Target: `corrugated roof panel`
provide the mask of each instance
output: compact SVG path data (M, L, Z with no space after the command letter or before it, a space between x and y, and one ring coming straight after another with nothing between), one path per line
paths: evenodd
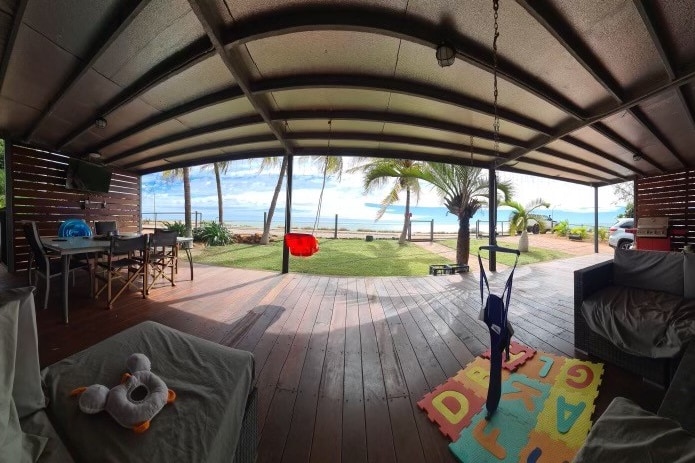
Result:
M116 18L121 10L124 9L119 0L79 0L63 1L51 0L53 1L28 2L24 16L24 22L63 49L84 60L92 49L95 43L99 43L112 18ZM72 27L77 23L81 27Z
M192 100L234 85L234 80L219 56L215 54L202 62L185 70L144 93L140 98L152 106L163 111Z
M125 31L111 45L94 66L96 70L120 85L126 87L158 63L205 35L202 27L191 10L187 0L153 0L143 10Z
M363 74L392 77L398 59L399 39L367 33L338 31L311 31L271 37L249 43L246 45L263 78L297 74L322 73L336 73Z

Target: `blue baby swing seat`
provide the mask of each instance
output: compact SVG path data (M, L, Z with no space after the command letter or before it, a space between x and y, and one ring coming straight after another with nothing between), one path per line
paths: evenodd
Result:
M480 318L487 326L489 330L491 343L490 358L490 372L488 394L486 403L487 419L491 418L498 406L501 395L502 352L506 350L506 360L509 361L509 347L514 331L507 317L512 287L514 271L517 265L520 254L518 250L495 246L480 246L478 254L478 258L480 269L480 291L482 308ZM490 293L489 285L480 254L481 250L516 254L516 258L510 274L506 282L501 297ZM484 303L484 284L489 295Z

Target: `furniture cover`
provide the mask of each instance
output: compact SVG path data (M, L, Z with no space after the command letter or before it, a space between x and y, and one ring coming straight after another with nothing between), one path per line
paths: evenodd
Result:
M85 350L46 368L42 373L46 395L49 399L48 414L65 443L78 461L121 462L228 462L233 460L242 429L242 424L252 388L255 361L251 353L228 348L169 328L154 322L144 322L109 338ZM151 360L153 372L162 378L177 395L175 402L164 407L152 421L149 429L141 435L120 426L105 412L88 416L79 410L77 398L70 396L70 391L77 387L99 383L111 388L119 383L126 368L126 360L130 354L138 352L147 355Z
M628 399L616 397L592 428L585 443L574 459L574 463L597 463L601 462L620 463L690 463L695 461L695 437L681 428L676 421L655 415L642 409Z
M0 462L24 462L28 461L72 463L73 460L56 434L44 410L46 401L41 386L34 302L33 287L7 290L0 292Z

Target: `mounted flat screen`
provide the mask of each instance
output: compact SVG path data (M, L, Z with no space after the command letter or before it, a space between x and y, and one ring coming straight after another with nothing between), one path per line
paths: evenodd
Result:
M69 159L66 174L66 188L85 191L105 193L109 192L112 174L110 170L104 166L76 159Z

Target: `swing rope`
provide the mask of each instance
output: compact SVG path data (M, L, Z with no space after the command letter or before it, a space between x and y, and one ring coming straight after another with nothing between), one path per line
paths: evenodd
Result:
M332 134L332 120L329 120L328 123L329 134L328 139L327 154L325 157L323 169L323 177L322 186L318 202L317 211L313 228L312 233L314 235L319 223L321 210L322 206L322 201L325 188L328 171L329 164L330 160L331 142Z

